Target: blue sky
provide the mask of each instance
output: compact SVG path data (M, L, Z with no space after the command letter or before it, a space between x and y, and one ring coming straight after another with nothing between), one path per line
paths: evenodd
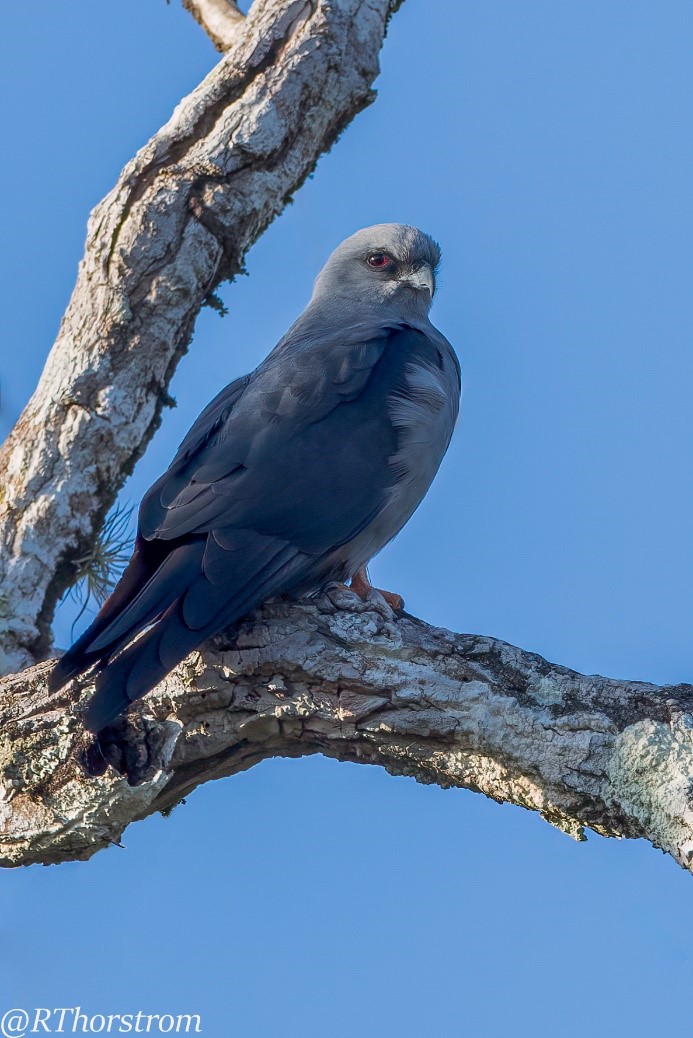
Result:
M436 485L408 527L371 567L377 582L403 593L412 612L453 629L491 633L582 671L668 682L692 680L693 558L690 550L693 347L691 299L693 6L620 0L566 4L488 0L408 0L390 25L376 105L360 116L247 258L249 277L223 289L227 318L205 311L171 389L178 400L121 497L134 503L167 462L191 421L219 387L258 362L303 307L320 264L341 237L368 223L395 220L418 224L441 241L444 265L433 318L459 350L465 379L462 421ZM270 763L198 791L168 819L153 818L126 831L124 843L88 863L0 874L0 1005L81 1005L93 1011L200 1012L208 1036L368 1036L645 1035L660 1027L661 1008L682 1034L690 1019L692 880L647 844L591 839L579 846L523 810L499 806L465 791L442 791L369 768L314 759ZM176 0L75 0L0 7L0 92L7 161L0 166L3 433L32 391L71 291L89 210L112 185L121 167L217 59L211 46ZM66 645L75 611L68 604L56 620L57 643Z

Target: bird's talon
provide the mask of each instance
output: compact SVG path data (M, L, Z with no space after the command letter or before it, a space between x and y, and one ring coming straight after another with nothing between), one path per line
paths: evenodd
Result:
M379 593L394 612L401 612L404 608L404 601L403 597L396 593L382 590L379 590Z
M350 596L354 595L354 590L347 584L340 582L334 582L323 588L324 592L333 605L338 609L342 609L347 610L352 607L350 599L343 597L345 593Z

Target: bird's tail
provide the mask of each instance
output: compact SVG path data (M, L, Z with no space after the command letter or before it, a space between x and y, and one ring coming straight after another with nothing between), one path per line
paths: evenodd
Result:
M132 627L126 637L131 643L112 659L97 677L95 693L85 713L85 725L91 732L99 732L136 700L156 686L172 668L214 633L235 622L265 600L299 585L308 560L285 542L246 531L235 532L226 547L222 544L224 531L215 531L208 540L194 579L186 579L179 588L177 597L157 616L155 624L132 642ZM122 634L120 626L114 626L93 643L98 649L108 637ZM137 601L133 600L129 610L137 611ZM128 623L124 613L121 627ZM224 554L226 565L221 565Z
M180 601L176 600L160 618L158 622L117 656L97 677L95 694L90 701L84 716L85 728L96 733L102 729L127 709L131 703L156 686L176 664L180 662L204 640L206 633L189 629L179 616Z
M61 657L49 675L48 684L50 691L57 691L69 681L86 671L108 654L93 647L96 639L106 631L116 618L128 605L152 576L152 566L142 542L138 540L132 557L113 591L100 610L93 622L72 646Z

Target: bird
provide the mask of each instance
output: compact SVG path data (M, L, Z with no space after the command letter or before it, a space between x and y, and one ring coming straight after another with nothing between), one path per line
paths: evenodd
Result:
M403 527L423 499L448 448L459 411L461 384L460 364L450 343L429 319L441 254L436 242L417 227L386 222L356 231L336 248L317 277L308 306L256 369L228 384L201 413L181 443L171 463L141 499L133 554L116 586L90 626L60 658L48 678L52 691L96 667L95 691L84 713L84 728L98 735L211 635L239 621L266 600L280 595L301 596L347 580L363 598L371 590L366 565Z

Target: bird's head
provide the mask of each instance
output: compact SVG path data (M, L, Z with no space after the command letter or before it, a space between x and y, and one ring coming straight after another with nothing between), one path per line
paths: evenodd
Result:
M362 229L343 241L332 254L317 278L313 298L339 298L363 305L387 306L388 311L427 315L435 291L436 273L440 260L440 248L434 240L420 230L406 225L390 223L377 225Z

